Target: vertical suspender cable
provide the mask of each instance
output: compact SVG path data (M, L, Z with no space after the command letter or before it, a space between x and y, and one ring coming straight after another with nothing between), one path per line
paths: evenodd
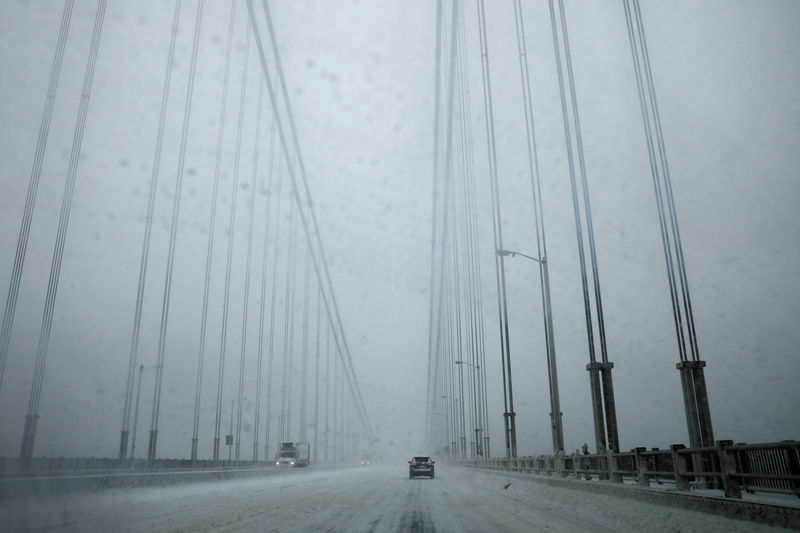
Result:
M549 277L549 270L541 193L541 185L533 112L532 91L527 56L527 47L525 37L524 17L520 0L515 0L515 17L520 68L521 85L523 90L523 104L525 116L529 166L530 170L535 223L537 252L541 290L547 361L548 380L550 391L551 422L553 441L553 450L556 452L564 449L562 421L558 384Z
M434 107L434 120L433 129L434 137L432 187L431 257L430 278L429 319L428 342L428 356L426 397L426 440L429 446L432 442L431 424L435 400L432 396L433 341L435 288L436 242L437 208L438 198L439 140L441 77L441 47L442 25L442 0L437 0L436 9L435 58Z
M549 0L549 6L555 58L556 62L565 138L568 160L569 172L579 257L582 288L590 365L597 363L593 321L586 268L585 247L583 237L583 227L581 219L571 132L569 112L567 106L567 99L559 41L555 10L553 0ZM603 410L601 400L600 383L596 371L590 374L590 392L592 400L592 410L597 452L601 453L606 447Z
M441 330L442 310L444 295L445 260L448 243L449 211L447 204L450 193L452 173L453 127L454 103L455 99L454 94L455 89L454 76L456 49L456 35L455 30L458 24L458 12L460 4L458 0L454 0L451 27L450 60L448 82L448 99L445 154L445 168L443 177L444 181L442 237L440 263L439 300L437 326L437 339L435 345L433 385L434 389L432 395L435 399L437 394L439 350L441 339Z
M589 251L601 354L601 361L597 362L594 340L594 333L586 268L586 262L580 216L580 210L573 158L572 143L568 122L570 118L567 110L566 95L553 0L549 0L549 4L557 69L569 163L570 177L579 251L590 360L588 365L596 443L598 453L605 451L607 447L618 452L618 437L611 370L614 366L608 359L602 302L592 216L581 130L564 4L563 0L559 0L559 10L561 37L564 49L564 56L574 129L574 133L581 183L583 206Z
M476 405L474 391L474 347L472 329L474 323L471 302L472 295L470 254L471 248L469 227L466 222L466 208L465 185L468 173L466 136L467 122L465 95L466 72L465 55L465 41L464 32L460 31L458 42L458 62L456 72L456 80L458 84L458 108L459 128L457 145L459 168L457 186L453 196L454 226L455 264L458 332L460 349L459 354L459 379L463 381L464 363L469 365L467 381L467 397L469 405L469 428L475 428L475 413ZM466 435L473 432L464 428L464 448L467 440ZM459 245L458 230L459 226L463 228L460 239L463 244ZM463 28L463 13L460 13L459 25ZM474 457L474 444L470 448L469 454ZM467 458L467 450L463 448L462 457ZM473 379L473 387L470 387L470 375ZM462 407L462 418L464 417L465 403ZM470 354L470 361L466 361L466 354Z
M260 427L260 410L262 395L261 391L262 383L262 368L264 348L264 327L269 249L270 218L272 205L273 189L273 171L275 136L274 119L273 119L270 136L270 148L267 173L267 178L265 186L266 202L263 237L263 249L259 311L258 347L256 383L256 398L253 431L254 435L253 454L253 462L258 461L258 450L259 446L258 439ZM259 108L263 102L263 86L259 87ZM268 374L268 381L272 377ZM257 135L257 144L260 137ZM267 426L270 420L267 419ZM259 82L263 84L263 79Z
M179 158L170 234L167 266L163 296L159 337L158 354L154 392L154 402L151 420L150 438L147 457L151 461L155 459L164 363L174 262L183 178L194 85L204 0L200 0L197 8L194 37L184 113L179 153Z
M699 350L697 344L696 333L683 251L682 244L677 220L677 216L665 146L651 69L639 4L638 0L634 0L634 5L638 29L641 36L641 44L644 67L653 112L655 131L664 179L664 186L676 254L679 277L686 315L688 333L693 361L699 361Z
M484 62L485 54L481 9L482 5L478 2L479 30L480 39L484 110L486 117L486 131L490 177L492 222L493 230L493 245L496 250L502 248L497 239L498 221L496 213L494 189L491 176L495 154L492 133L492 128L489 121L489 104L487 88L487 69ZM501 289L500 274L502 258L495 255L495 274L498 308L498 321L500 340L501 369L503 388L504 413L508 411L508 391L506 375L506 346L503 325L503 293ZM504 414L504 434L506 445L506 455L510 456L510 435L508 421Z
M298 168L302 182L305 201L301 198L301 193L294 166L289 164L289 174L294 184L293 193L305 235L310 242L309 247L318 281L330 294L323 292L323 296L328 318L335 327L333 333L339 355L343 358L344 366L343 370L348 385L355 398L356 409L372 441L376 440L352 365L352 358L345 334L343 324L333 289L333 285L315 212L299 142L274 29L267 1L261 0L271 41L277 75L290 128ZM270 83L270 75L255 18L252 0L247 0L248 9L255 34L263 73L267 79L270 90L270 98L275 114L279 113L277 96ZM285 159L290 161L288 144L282 122L279 118L277 124Z
M236 427L236 445L235 460L238 465L240 457L244 383L244 376L247 348L247 329L252 259L253 231L255 212L255 199L256 195L261 123L261 118L263 95L263 78L259 76L259 87L257 103L255 140L252 175L250 187L250 197L247 246L244 289L242 307L242 329L241 334L238 403ZM248 31L247 39L250 40Z
M338 438L340 423L339 409L340 403L339 399L340 393L339 365L343 362L338 358L334 358L333 365L333 404L332 423L333 427L332 444L332 458L335 463L339 460L339 453Z
M432 281L432 290L434 297L432 312L434 316L433 321L432 359L431 363L432 375L430 379L432 409L442 411L450 422L443 407L439 407L442 397L439 393L446 393L446 383L442 369L442 355L445 349L445 345L442 330L443 326L444 300L444 273L440 271L437 275L436 265L441 265L440 251L434 248L432 260L434 277ZM440 100L437 136L439 138L437 150L437 165L433 168L438 171L437 178L443 179L441 169L442 151L440 147L447 133L442 133L442 123L446 123L446 118L443 114L441 100L446 92L449 94L445 72L449 72L449 54L442 53L442 49L445 45L448 31L447 18L443 16L440 21L441 27L440 61L439 66L440 72L439 79ZM444 196L437 191L437 217L442 219L441 229L438 220L434 221L441 236L440 241L437 246L443 249L447 241L447 236L444 226L445 219ZM433 423L432 414L427 421L430 433ZM449 432L446 432L447 444L449 448ZM442 390L438 389L441 380Z
M448 274L445 280L445 286L448 293L448 297L445 301L446 313L445 312L446 334L446 347L444 363L446 367L446 374L448 378L448 396L451 401L453 428L453 435L454 441L453 452L457 457L461 457L460 448L460 443L463 432L462 419L460 415L460 403L456 395L455 367L454 363L455 357L455 342L454 338L455 334L453 311L453 290L450 263L452 256L452 244L447 251L448 266L447 270ZM449 202L445 207L449 210Z
M201 392L203 372L203 363L205 348L210 281L218 197L225 123L229 76L236 2L231 3L223 80L222 96L220 108L213 184L212 201L211 205L205 270L200 338L200 344L198 352L198 363L196 380L193 425L192 451L191 458L193 462L197 459L197 448L198 442Z
M639 3L635 0L623 1L641 109L657 207L661 235L664 252L680 360L676 366L680 373L690 442L691 447L709 446L714 444L713 430L704 373L705 361L700 360L687 277L669 169L654 84ZM700 470L708 469L707 461L697 457L694 468ZM685 331L681 309L681 299L686 319ZM691 361L686 348L687 337L691 356ZM678 294L678 284L680 288L680 298Z
M292 237L292 255L290 285L290 295L286 302L289 306L287 316L288 320L287 324L288 328L288 349L286 353L288 360L288 380L287 395L286 418L286 433L287 439L291 439L292 434L292 421L294 392L293 381L294 372L295 342L296 337L295 330L296 299L297 273L298 269L297 264L298 244L297 227L295 223L295 230Z
M487 141L489 156L489 170L492 193L492 206L495 250L502 249L503 245L502 236L502 222L500 214L500 205L497 160L490 73L488 53L488 41L486 27L485 6L483 0L478 0L479 33L481 45L481 55L482 75L484 94L484 105L486 116ZM501 356L503 361L505 404L505 420L507 451L507 456L516 457L516 446L515 415L513 403L513 391L511 377L509 332L504 260L502 256L495 255L495 260L501 335Z
M488 421L485 356L485 345L480 263L480 255L477 220L477 209L475 201L475 182L474 163L471 149L468 153L470 170L466 185L467 207L467 223L470 229L472 243L473 283L474 296L473 305L475 309L475 327L476 365L479 425L483 432L483 442L476 447L483 451L482 455L488 458ZM473 145L471 127L467 131L467 147ZM471 108L468 101L466 106L467 110Z
M276 171L277 189L274 194L276 205L275 227L274 236L275 249L273 255L272 270L269 339L267 371L266 375L267 387L266 419L265 426L265 460L269 460L270 432L272 416L273 374L275 326L277 290L278 264L281 221L281 202L283 178L281 173L282 167L282 158L278 157Z
M290 437L288 429L288 416L289 402L287 398L291 393L289 382L291 371L290 367L291 363L290 353L292 349L291 334L291 326L293 302L293 279L296 250L296 223L295 214L296 208L290 206L289 221L289 230L287 236L287 249L285 297L283 350L282 382L280 428L280 440L285 441Z
M464 207L463 220L465 228L466 266L468 289L468 305L470 325L470 335L472 375L472 420L475 432L475 444L473 450L474 455L483 455L482 450L481 432L485 431L483 412L484 406L482 401L480 373L481 369L480 356L481 349L479 331L479 317L481 310L477 306L477 299L480 288L477 271L478 258L476 229L472 224L472 190L470 184L474 182L474 162L471 148L472 146L469 85L467 65L467 56L465 32L461 32L459 55L461 67L460 71L462 132L461 139L463 172L462 193ZM464 27L463 12L461 12L461 26Z
M344 462L346 456L345 451L346 416L346 398L347 400L346 390L343 382L339 389L339 414L340 418L339 431L339 450L340 462ZM345 372L345 363L340 358L341 366L342 381L346 379Z
M453 340L453 364L457 361L463 361L461 302L462 302L461 286L460 263L461 256L459 244L459 222L457 207L457 185L456 177L461 169L456 168L457 158L452 152L456 152L459 147L455 139L450 142L453 146L450 157L451 161L449 176L452 184L446 200L451 222L450 230L452 234L451 245L452 253L450 257L451 263L448 267L448 271L452 273L451 312L451 317L454 323L451 332ZM463 364L459 364L457 367L458 371L459 418L460 426L459 458L465 459L466 424L465 419L465 399L463 383ZM454 87L458 87L459 64L456 60L455 77L452 81ZM458 52L458 41L455 48ZM457 100L460 92L453 100ZM450 367L455 371L456 367Z
M596 252L595 240L586 172L581 130L571 57L564 5L563 0L559 0L559 8L561 16L561 25L564 43L564 53L567 69L567 76L569 85L575 128L575 133L577 150L583 194L585 216L589 246L596 306L599 338L600 336L601 356L603 362L608 362L604 321Z
M141 255L131 343L129 355L129 360L119 453L119 459L127 458L127 451L134 378L138 352L138 348L141 325L143 303L153 217L160 165L169 93L170 89L181 4L181 0L176 0L172 22L168 56L163 87L152 172L149 192L144 236Z
M526 142L531 180L536 234L537 256L539 260L541 282L542 263L546 258L546 253L543 247L543 228L540 201L540 188L538 158L533 117L533 108L529 70L528 66L522 6L520 0L514 0L515 20L523 103L526 131ZM547 315L547 303L542 290L542 302L545 320L544 328L546 333L545 337L547 353L551 351L550 342L551 338L548 332ZM548 375L550 375L550 368L548 364ZM552 377L549 381L552 385Z
M459 361L463 361L462 333L461 300L461 291L460 268L459 264L460 258L459 247L458 222L456 210L456 198L455 191L453 191L452 206L449 208L453 210L452 218L454 222L452 226L453 235L452 244L452 264L451 268L453 273L453 292L452 296L455 325L453 333L455 338L455 347L454 356ZM460 438L461 437L460 453L461 459L466 459L466 443L465 398L463 388L463 364L458 364L459 380L459 387L460 407L459 412L461 428ZM455 182L455 172L452 177Z
M241 141L244 106L250 38L250 34L248 29L245 45L242 74L242 81L239 98L240 106L237 128L234 168L231 193L231 209L229 217L226 270L220 349L218 376L214 441L214 461L219 461L219 444L221 427L224 375L224 369L227 347L227 333L230 291L230 284L235 228L240 157L241 153Z
M58 86L74 0L67 0L65 4L51 70L32 168L14 260L0 336L0 390L1 388L9 349L10 337L14 319L34 208L37 194L53 111L56 93Z
M320 329L321 313L321 299L317 293L316 319L315 323L316 331L315 341L316 345L315 356L315 384L314 407L314 460L316 461L319 457L319 396L320 364L320 337L321 333Z
M677 293L677 285L669 234L667 227L663 196L661 191L659 171L655 151L654 141L651 131L651 119L646 100L642 69L632 21L630 7L628 1L623 1L626 17L628 35L637 83L637 87L645 132L645 138L647 146L656 201L659 226L665 258L670 295L679 353L680 361L687 361L682 315Z
M304 264L303 295L301 357L301 371L299 431L300 440L304 442L307 441L307 381L308 359L308 343L309 299L310 267L309 254L306 254Z
M445 409L451 411L450 421L452 422L452 428L450 444L450 455L456 458L457 448L455 440L457 435L456 426L457 421L455 407L455 402L452 385L451 340L450 326L449 285L448 269L441 269L442 279L441 288L443 296L439 306L440 320L439 330L440 334L440 347L437 361L441 368L443 385L441 399L450 401L449 405L445 405ZM443 198L443 212L448 209L446 198ZM443 250L442 254L447 254L447 250ZM443 246L447 241L443 239Z
M478 393L479 414L484 434L484 446L483 453L484 457L488 456L488 421L487 396L485 378L485 346L482 293L480 279L480 259L477 219L477 207L475 201L475 170L473 150L465 148L467 156L466 166L468 170L465 188L468 215L467 222L472 238L473 269L474 299L476 322L476 337L477 357ZM464 115L469 117L471 106L468 80L464 80ZM468 118L466 122L466 147L472 147L473 142L471 122ZM462 60L466 65L466 47L462 51Z
M324 443L324 461L328 462L330 444L329 440L330 434L330 423L329 410L330 403L331 373L330 366L331 358L330 354L331 350L330 341L330 326L326 323L326 368L325 391L325 420Z
M239 175L242 147L242 139L244 127L244 112L246 105L246 93L247 87L251 30L247 24L245 40L242 77L239 100L239 111L237 123L237 134L235 158L235 174ZM242 331L243 335L240 346L240 372L237 393L237 431L235 447L236 451L235 459L238 464L239 456L240 430L244 377L244 365L246 350L246 310L248 298L249 282L250 246L248 245L246 272L246 284L244 298L245 311L242 323ZM229 253L232 252L235 232L232 225ZM248 241L251 241L252 229L252 208L251 212ZM251 202L253 197L251 193Z
M82 144L86 120L106 8L107 0L100 0L97 9L83 85L67 173L67 177L60 211L58 228L52 261L39 340L37 347L35 366L22 440L20 457L26 462L30 460L33 450L46 360L50 337L55 302L60 274L80 152Z
M564 81L563 70L553 0L549 0L551 26L559 87L566 145L575 221L579 256L587 334L590 362L596 362L592 315L586 269L585 249L583 239L583 234L575 173L571 131L566 99L566 91Z

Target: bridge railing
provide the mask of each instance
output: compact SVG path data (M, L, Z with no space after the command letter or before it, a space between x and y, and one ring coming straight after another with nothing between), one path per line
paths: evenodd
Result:
M635 448L629 452L590 454L561 454L460 461L460 464L503 470L508 470L589 480L595 478L617 483L630 482L647 487L653 482L674 484L676 489L682 491L704 488L723 490L726 497L741 499L743 490L747 492L767 492L800 495L800 441L785 441L773 443L751 444L717 441L716 447L688 448L677 443L668 449Z
M90 472L132 470L138 471L157 470L193 470L217 468L229 469L234 468L249 468L274 466L273 462L245 460L222 460L215 462L211 460L171 459L167 458L150 461L146 459L136 459L132 462L128 459L84 457L33 457L25 463L17 457L0 457L0 477L59 475Z

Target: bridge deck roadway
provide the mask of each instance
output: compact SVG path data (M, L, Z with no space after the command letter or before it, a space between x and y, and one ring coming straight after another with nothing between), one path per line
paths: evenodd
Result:
M702 531L753 532L782 530L770 526L640 501L545 484L518 475L437 464L436 479L408 478L405 463L338 470L308 468L282 471L266 477L182 484L166 487L122 488L45 496L25 496L0 500L0 523L3 531L144 531L151 533L174 531L274 531L385 532L404 531L472 532L501 531L515 532L634 531Z

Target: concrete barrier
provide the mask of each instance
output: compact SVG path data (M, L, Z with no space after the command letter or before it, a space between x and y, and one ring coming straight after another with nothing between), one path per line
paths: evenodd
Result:
M541 476L504 470L503 475L516 477L553 486L613 496L707 513L774 526L800 530L800 508L751 502L721 497L704 496L690 493L643 487L639 485L618 484L608 481L597 481L589 483L583 481L552 476ZM463 464L459 466L475 468L477 467ZM478 466L477 468L489 468Z
M197 482L260 477L275 475L289 475L312 471L329 470L352 467L349 465L313 465L307 469L278 469L274 467L174 470L136 472L132 471L96 472L10 477L0 478L0 501L18 497L48 496L83 491L97 491L118 488L155 487Z

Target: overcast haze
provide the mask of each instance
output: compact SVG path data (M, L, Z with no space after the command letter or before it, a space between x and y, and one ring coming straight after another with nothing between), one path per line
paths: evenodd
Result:
M796 203L800 200L800 3L793 1L641 1L671 171L716 438L764 443L800 437L800 356L800 220ZM436 10L434 1L274 1L271 5L306 168L357 377L378 438L409 455L423 446L428 336ZM173 3L110 1L108 7L87 121L45 375L35 455L116 456L118 446L141 248ZM598 250L610 358L613 362L621 448L688 443L662 246L621 1L583 0L568 3L567 11ZM206 246L229 9L221 2L207 2L202 31L177 243L159 435L159 457L188 457ZM588 360L573 217L547 3L524 1L541 171L566 448L569 452L594 439L585 366ZM73 14L0 399L0 456L18 454L55 234L96 3L78 0ZM8 0L0 3L0 296L5 302L62 9L60 2ZM490 0L487 15L506 249L534 253L535 239L512 3ZM519 454L551 452L544 345L537 268L525 260L506 261ZM196 2L185 0L182 11L153 228L139 362L155 364L171 209ZM502 453L502 394L486 156L475 4L465 3L481 240L490 430L495 455ZM237 97L229 97L212 278L199 456L210 457L225 259L225 227L231 200ZM237 383L255 109L260 71L254 45L251 49L235 239L223 423ZM249 319L246 397L253 399L262 249L254 248ZM263 242L269 128L272 116L266 99L257 185L255 242ZM239 95L247 10L239 2L229 94ZM145 451L153 381L143 387L137 450ZM286 233L278 243L280 269L285 269ZM297 290L300 295L305 254L298 254ZM250 436L243 438L243 457L251 457ZM284 181L283 231L289 202Z

